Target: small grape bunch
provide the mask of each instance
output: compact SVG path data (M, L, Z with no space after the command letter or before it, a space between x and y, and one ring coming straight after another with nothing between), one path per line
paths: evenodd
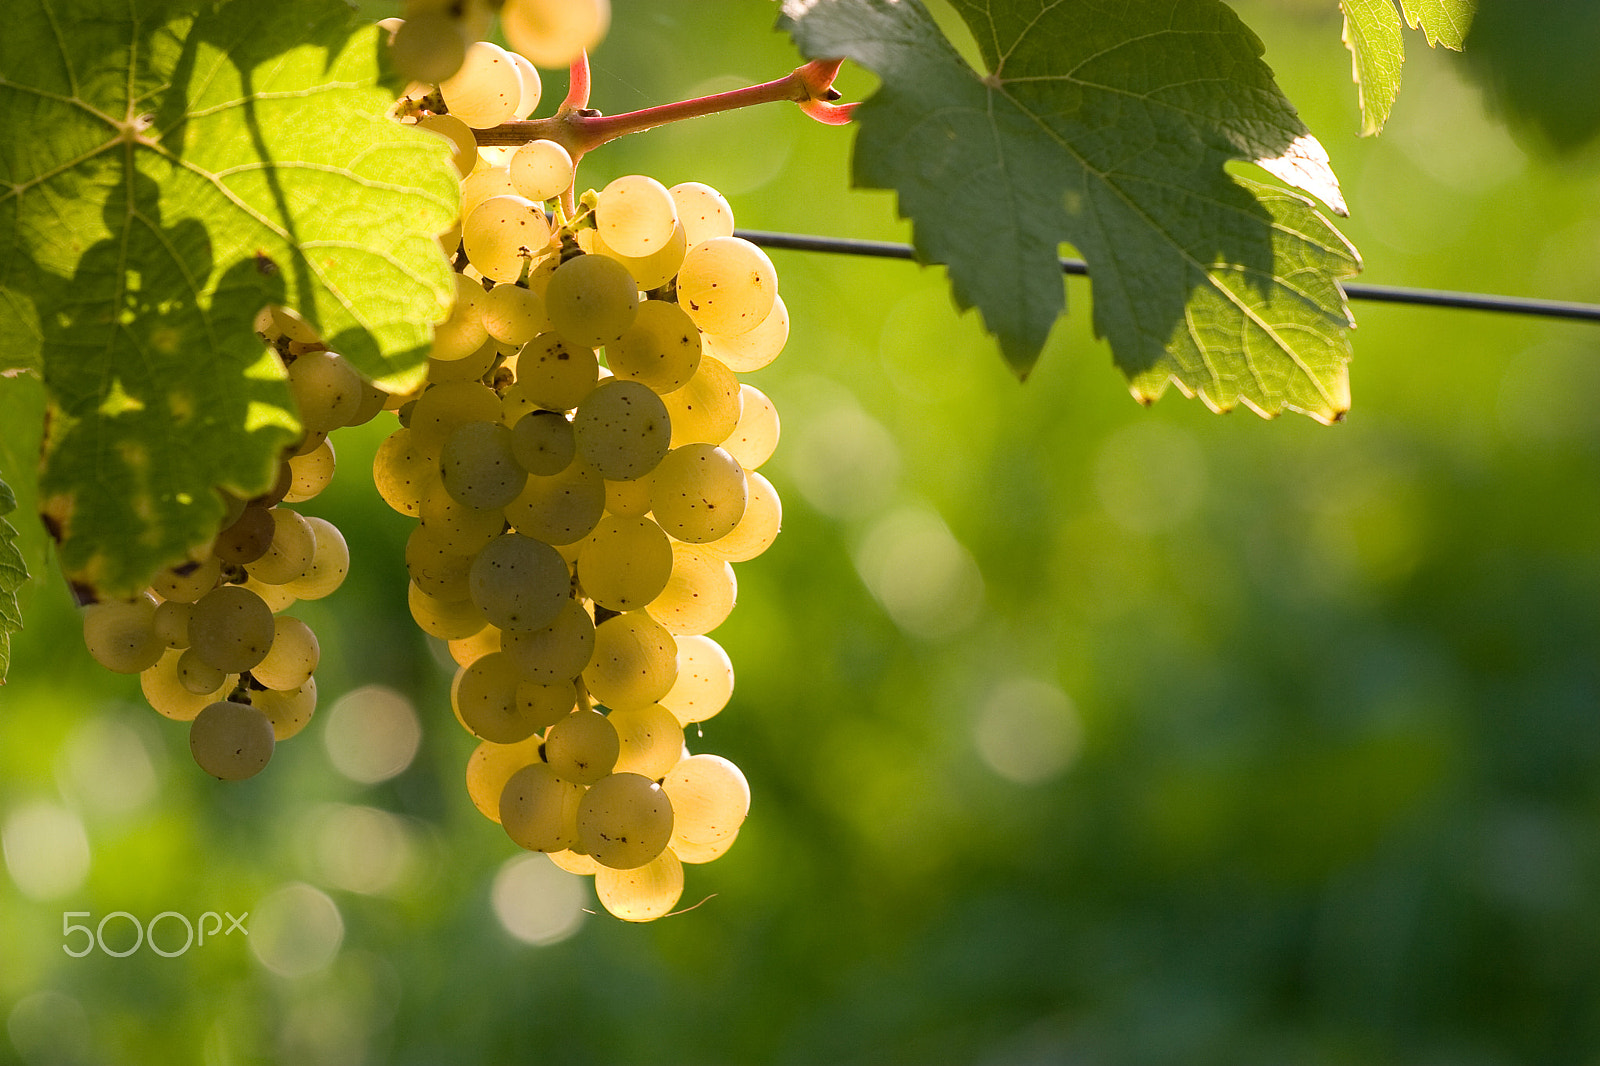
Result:
M326 350L310 325L283 308L267 308L257 320L257 331L284 359L305 432L293 453L280 462L278 479L269 493L247 500L224 494L227 512L218 535L196 557L156 575L150 587L134 598L93 603L83 611L84 639L91 656L111 671L139 674L144 697L163 717L189 722L191 751L201 769L222 780L241 780L262 771L279 742L293 736L307 725L318 702L314 672L321 654L316 636L303 621L282 612L299 599L321 599L339 587L348 572L350 551L335 525L287 506L314 498L330 482L336 465L331 430L372 419L383 407L389 396L362 379L341 357Z

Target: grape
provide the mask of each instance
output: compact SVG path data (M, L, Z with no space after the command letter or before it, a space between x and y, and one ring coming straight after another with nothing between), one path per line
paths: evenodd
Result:
M714 237L731 237L734 231L734 215L726 199L714 188L699 182L685 182L672 187L669 191L674 200L678 217L685 230L688 244L692 247Z
M653 520L643 517L608 516L602 519L580 548L576 572L584 593L598 605L614 611L628 611L647 605L666 588L674 567L674 553L670 539Z
M341 586L348 572L350 561L348 546L341 532L330 522L319 517L311 516L305 519L313 534L314 546L311 564L301 576L283 584L284 591L300 600L314 600L324 598Z
M652 507L651 478L646 475L636 479L621 481L609 480L605 482L605 509L607 513L619 516L639 517L648 514Z
M518 684L516 692L520 715L534 723L534 729L542 731L574 710L579 700L578 687L571 681L565 681L550 685L524 680Z
M681 860L670 850L664 850L655 859L640 867L622 870L602 866L595 871L595 888L597 896L608 912L619 919L636 922L651 921L669 914L681 897L684 881Z
M640 382L659 394L669 393L681 388L693 378L701 359L701 335L694 324L678 305L658 300L648 300L640 305L633 326L616 341L606 346L607 365L617 377Z
M658 701L686 725L707 720L721 711L729 701L734 687L734 673L731 661L724 650L712 638L702 635L684 635L675 638L676 681Z
M504 509L505 517L518 532L553 545L565 545L577 542L593 530L603 514L605 498L605 483L600 474L585 462L575 461L559 474L547 477L530 476L522 494Z
M528 142L515 150L509 165L512 181L518 193L534 201L545 201L558 196L571 187L574 176L574 164L567 149L555 141L541 139Z
M580 876L589 876L593 875L602 868L588 855L568 849L564 849L560 851L549 853L549 857L552 863L561 869Z
M627 480L650 473L667 453L671 435L671 427L663 401L648 387L636 381L612 379L600 383L575 410L572 426L578 453L606 479Z
M539 749L543 742L542 735L536 734L523 741L508 745L500 745L487 742L480 743L469 758L465 774L467 791L474 804L485 817L499 825L500 819L500 800L506 784L517 770L540 761Z
M687 250L687 242L681 225L675 225L667 241L655 251L645 256L637 257L625 256L606 243L597 230L592 229L581 231L578 241L585 251L606 256L620 262L634 279L638 289L653 290L666 285L678 272Z
M391 508L402 514L414 517L419 516L421 499L439 476L435 454L417 446L410 429L401 427L381 442L374 457L373 480L378 493ZM251 512L247 507L246 516Z
M386 407L391 397L390 393L372 381L362 378L363 390L362 400L355 415L349 425L354 426L363 425L375 419Z
M713 555L700 545L673 543L671 575L660 593L647 604L647 612L674 635L703 634L719 626L733 610L737 596L737 584L732 567L723 559Z
M490 653L502 650L501 631L492 626L488 626L473 636L446 641L452 659L461 667L469 666L478 659ZM463 571L463 583L465 580L465 571ZM470 557L465 561L470 565Z
M644 175L633 174L616 178L601 190L596 201L595 215L600 235L607 245L624 256L642 257L652 254L668 242L677 223L675 203L671 193L659 181Z
M478 206L491 197L519 195L512 182L509 167L480 165L460 183L460 216L464 223ZM478 261L469 254L474 266L479 266Z
M271 720L275 740L280 741L289 739L301 732L310 721L316 708L318 692L314 675L297 688L281 691L269 689L252 693L253 705Z
M299 619L284 614L274 617L274 633L271 645L265 657L251 669L251 677L269 689L283 691L297 689L310 678L318 663L320 656L319 642L309 626Z
M536 630L514 630L503 632L502 645L506 655L515 665L520 676L540 684L552 684L576 678L589 663L595 644L595 626L589 614L578 601L568 599L557 617L549 626Z
M151 582L151 588L162 600L192 603L215 586L220 576L221 561L212 556L201 562L190 562L157 574Z
M435 325L432 345L429 352L429 359L444 362L462 358L478 350L488 336L483 319L484 292L480 284L461 274L455 274L455 300L447 317Z
M304 574L311 564L315 550L315 534L306 519L291 509L275 506L271 511L274 524L273 536L267 551L258 559L245 565L247 573L267 584L285 584Z
M644 612L635 611L617 615L597 625L595 654L582 676L590 693L605 706L618 709L658 702L672 688L678 674L677 647L671 634Z
M165 600L156 607L153 619L153 627L158 638L169 648L188 648L188 625L192 610L192 603L175 600Z
M451 544L432 529L418 524L408 538L405 553L405 560L409 576L421 590L430 596L445 602L462 602L471 598L468 577L473 555L456 551Z
M514 50L509 53L522 79L522 94L519 102L513 113L513 118L519 120L526 119L537 106L542 95L542 83L537 70L529 60Z
M451 382L430 387L418 399L411 415L410 440L418 450L437 454L455 429L464 423L498 421L500 416L500 400L493 390L478 382Z
M190 652L221 672L236 673L249 670L262 660L271 646L274 634L274 620L270 608L257 594L239 585L223 585L202 597L194 606L189 625Z
M292 476L291 486L284 498L286 502L301 502L315 497L331 483L336 467L336 456L331 440L324 440L319 447L308 454L291 458L288 462Z
M253 501L246 505L234 522L221 531L213 543L213 553L221 562L243 565L259 559L270 547L276 526L271 507L257 501Z
M480 632L486 625L482 612L469 600L451 602L438 599L427 594L413 580L408 587L408 605L414 620L424 632L444 640L452 640L470 637Z
M301 420L307 433L325 433L349 424L361 406L365 391L364 385L356 371L339 355L324 351L312 351L299 356L288 367L289 385Z
M504 630L521 629L542 629L555 621L570 596L570 575L565 562L550 544L518 533L508 533L496 538L479 552L472 565L469 577L472 599L490 623Z
M594 388L598 379L598 362L593 348L570 343L554 332L546 332L538 335L521 348L517 357L517 383L505 393L503 411L504 420L513 425L523 415L534 409L566 411L576 407Z
M499 821L512 840L524 849L547 852L565 850L577 843L577 820L579 807L585 791L582 786L558 777L547 763L535 762L516 771L506 782L498 803Z
M593 348L615 341L632 325L638 307L638 290L632 277L621 263L606 256L583 254L566 261L555 270L546 291L546 308L554 330L573 344Z
M537 66L547 68L566 68L581 52L593 49L605 34L610 18L609 0L508 0L501 11L502 28L513 49L525 56Z
M607 716L619 739L619 753L614 768L615 772L632 772L653 780L660 780L674 767L680 758L684 743L683 727L672 713L658 703L614 711Z
M461 67L465 54L466 42L455 18L444 11L425 8L414 12L398 26L389 42L391 56L397 70L407 77L422 82L435 84L453 75Z
M777 274L768 257L759 247L740 237L716 236L699 243L690 249L678 274L677 290L679 303L702 330L711 333L733 335L751 330L764 320L772 309L777 290Z
M193 719L190 730L190 748L196 762L206 773L223 780L242 780L253 776L266 766L273 753L275 742L272 722L262 711L247 704L223 701L210 704Z
M455 428L441 450L441 476L444 489L462 505L481 509L498 510L516 498L525 486L528 474L518 462L514 451L512 431L497 421L467 422Z
M272 613L279 613L295 603L297 598L286 591L286 586L268 584L249 576L242 586L255 594L265 602Z
M722 444L733 432L741 414L740 384L734 374L715 358L703 355L694 377L682 388L662 397L672 423L672 447L690 443Z
M453 115L427 115L418 121L415 127L442 138L451 144L453 149L453 161L458 173L465 177L474 169L478 162L477 147L475 137L470 127ZM433 79L418 79L428 81Z
M737 832L710 843L693 842L674 837L668 850L675 855L684 863L696 864L710 862L726 853L738 836Z
M522 345L549 328L542 292L514 284L498 284L484 296L483 322L491 337L506 344Z
M770 363L780 354L788 339L790 322L786 306L780 294L774 298L772 309L759 324L749 331L735 335L706 333L703 338L705 349L732 370L743 373L761 369Z
M576 815L580 845L600 864L611 869L633 869L644 865L663 853L673 833L674 807L662 786L639 774L624 772L610 774L599 779L583 795Z
M513 454L519 466L529 474L541 476L552 476L559 473L570 465L576 453L576 444L572 425L563 414L551 411L535 411L521 417L511 430Z
M183 651L177 660L176 669L177 678L181 686L192 694L203 695L216 692L221 689L229 676L227 672L216 668L205 662L192 647Z
M444 488L441 482L435 481L419 505L419 520L439 542L453 552L472 554L488 544L504 530L505 520L501 510L476 508L459 503Z
M707 551L731 562L745 561L760 555L772 544L780 530L782 518L781 502L771 482L758 472L747 472L749 495L745 512L735 529L725 536L702 546Z
M480 657L470 665L457 670L451 689L452 706L462 725L475 736L498 744L510 744L526 739L541 728L540 723L524 712L517 691L520 679L513 664L503 652L495 652Z
M744 472L737 461L724 448L696 442L676 448L663 459L652 477L652 493L654 513L662 528L678 540L695 543L713 541L731 532L743 515L748 499L748 487Z
M735 764L719 755L702 753L683 758L667 775L660 786L670 799L675 816L672 839L695 843L713 843L730 837L738 831L748 813L750 802L750 792L747 780Z
M511 119L522 99L523 87L521 76L510 55L503 49L484 40L467 45L461 66L454 74L439 83L438 88L450 113L475 130L491 128Z
M734 430L722 445L746 472L756 469L768 460L776 449L780 433L779 417L775 405L762 391L748 384L741 384L741 414Z
M494 369L497 363L503 361L502 346L492 337L487 337L477 350L460 358L447 361L430 359L427 372L429 382L433 385L449 383L470 382L482 384L482 379Z
M155 664L140 672L141 690L153 709L165 717L179 721L190 721L205 707L214 702L218 693L233 681L233 675L229 675L212 693L194 694L183 685L178 675L177 664L183 653L176 649L168 649Z
M463 246L470 261L485 277L501 282L515 282L529 262L545 254L550 243L550 226L540 206L524 197L503 194L491 196L479 203L463 221Z
M552 770L565 780L584 785L591 785L611 772L619 753L619 736L606 716L594 710L581 709L564 716L549 727L545 740L545 758Z
M83 611L84 644L92 657L104 667L119 673L138 673L156 664L168 646L158 635L155 628L156 599L147 592L131 600L123 601L105 601L91 605Z

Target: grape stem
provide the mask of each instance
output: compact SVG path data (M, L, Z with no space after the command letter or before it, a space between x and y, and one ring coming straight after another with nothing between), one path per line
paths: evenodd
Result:
M590 88L588 57L582 55L572 63L567 96L554 115L547 118L508 122L492 128L473 131L480 146L512 146L543 138L563 145L576 163L583 154L614 139L670 123L764 103L786 101L799 104L808 115L833 125L848 121L855 104L834 104L840 95L832 86L843 59L816 59L777 79L748 87L609 116L587 106Z

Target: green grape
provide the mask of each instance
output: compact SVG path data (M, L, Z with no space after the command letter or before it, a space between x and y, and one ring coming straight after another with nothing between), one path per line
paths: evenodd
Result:
M734 432L742 412L740 384L736 376L714 357L703 355L696 373L686 386L662 397L672 424L672 448L692 443L721 444Z
M708 552L704 546L675 542L672 546L671 574L660 593L648 602L646 609L650 615L675 635L703 634L717 627L730 615L737 598L737 584L733 569L727 561Z
M698 864L710 862L726 853L738 837L736 832L716 841L708 843L694 842L676 838L671 843L668 850L679 858L682 863L691 864Z
M523 767L541 762L539 750L543 743L543 735L536 734L516 744L503 745L483 741L474 750L468 761L465 773L465 781L469 797L480 812L496 824L500 824L500 801L506 785L512 776Z
M316 680L313 675L297 688L281 691L269 689L252 693L253 705L271 720L275 741L282 741L293 737L303 730L310 721L316 709L318 692Z
M519 350L516 363L516 383L504 395L502 419L512 425L531 410L566 411L576 407L595 387L599 377L598 361L593 348L571 343L551 330L537 335Z
M506 655L515 665L520 676L528 680L547 685L570 681L580 675L591 659L595 643L595 625L589 614L578 601L569 599L551 624L541 629L504 631L502 638L502 647Z
M471 599L468 577L473 555L456 551L451 544L432 529L418 524L408 537L405 553L405 562L409 576L423 592L441 601L457 603Z
M722 362L731 370L742 373L758 370L768 365L780 354L787 342L790 328L790 321L786 306L781 296L775 296L771 310L759 324L747 332L734 335L707 333L703 335L703 343L706 351Z
M509 166L489 166L481 164L460 183L460 215L463 220L470 218L474 209L490 197L499 196L517 196L517 191L512 183ZM467 228L463 225L463 237ZM478 266L474 259L473 265Z
M512 431L498 421L466 422L456 427L444 444L440 455L442 484L447 492L463 505L484 510L498 510L516 498L526 484L527 472L518 462L514 449Z
M222 701L208 705L192 721L190 731L190 748L195 761L206 773L223 780L242 780L253 776L265 767L273 754L275 739L271 720L260 710L248 704Z
M547 685L523 679L518 685L516 694L521 716L534 723L535 729L542 731L574 710L579 700L576 684L570 680Z
M607 716L619 739L619 751L614 770L639 774L652 780L661 780L680 760L684 744L684 729L674 715L658 703L643 706L613 711Z
M313 534L314 546L311 564L301 576L285 583L283 587L286 592L300 600L314 600L324 598L341 586L348 572L350 561L348 546L341 532L330 522L319 517L310 516L305 519Z
M742 516L748 501L748 485L743 469L725 448L696 442L674 449L661 462L652 477L653 511L661 527L678 540L694 543L713 541L733 531Z
M158 574L151 580L151 589L164 600L191 603L215 587L220 577L221 561L214 556L210 556L202 562L190 562Z
M622 481L606 480L605 485L605 509L607 513L619 516L640 517L648 514L652 508L651 480L649 474L635 479Z
M416 128L440 137L450 143L453 149L453 162L459 174L465 178L477 165L479 158L476 140L471 128L454 115L427 115L417 121ZM417 80L432 82L433 78Z
M577 576L585 594L599 606L615 611L628 611L643 607L657 597L667 585L674 568L674 553L670 539L657 523L646 517L608 516L602 519L580 548L577 565Z
M435 386L448 383L468 382L482 384L482 380L495 368L497 362L502 360L503 352L501 344L492 337L487 337L477 350L460 358L449 361L429 360L427 375L429 383Z
M267 604L255 593L239 585L222 585L207 594L195 603L189 624L190 652L223 673L239 673L250 669L262 660L271 646L274 634L273 614Z
M537 70L529 60L515 51L509 51L511 56L522 78L522 96L513 114L513 118L519 120L526 119L537 106L542 94L542 83Z
M667 453L672 432L665 405L655 392L639 382L613 378L600 383L576 409L572 423L577 452L606 479L627 480L650 473Z
M597 196L595 214L599 234L610 248L625 256L638 258L650 255L667 244L677 223L675 203L671 193L659 181L644 175L632 174L618 177L605 186Z
M492 389L478 381L446 383L430 387L419 397L412 411L410 425L410 440L417 449L437 455L452 432L460 425L471 422L499 421L501 411L500 399Z
M462 234L463 247L472 265L487 278L501 282L515 282L530 262L548 253L551 237L549 225L541 206L528 199L510 193L487 197L464 218Z
M423 592L413 580L408 587L408 605L414 620L423 631L442 640L462 639L478 633L487 625L483 615L470 600L451 602L438 599Z
M274 526L273 537L266 552L261 557L245 565L246 572L265 584L285 584L304 574L311 564L315 550L315 533L305 518L291 509L279 506L271 510Z
M622 264L606 256L583 254L562 263L553 273L546 291L546 309L554 330L574 345L595 348L615 341L633 324L638 304L638 292L635 281Z
M154 612L153 626L157 636L167 648L188 648L188 625L192 610L192 603L169 599L160 603Z
M350 425L355 426L367 424L385 410L391 398L390 393L372 381L362 377L363 391L362 401Z
M508 53L490 42L478 41L466 46L462 63L455 73L437 84L449 112L473 129L488 129L510 120L522 98L523 86L520 72Z
M589 692L602 704L614 710L657 702L670 691L678 676L677 647L671 633L643 612L634 611L614 616L597 625L594 657L581 676Z
M669 393L681 388L693 378L701 359L701 335L694 324L678 305L660 300L648 300L640 304L633 326L616 341L606 346L607 365L617 377L640 382L659 394Z
M408 78L434 85L451 76L461 67L467 45L457 19L443 10L424 8L412 12L394 31L388 42L391 57L396 69Z
M685 230L688 244L691 248L713 237L732 237L734 230L734 215L726 199L711 186L698 182L685 182L672 187L669 191L674 200L678 217Z
M568 849L548 854L552 864L565 871L580 876L592 876L602 868L589 855Z
M599 231L591 229L580 231L578 244L587 252L604 255L620 262L634 279L637 289L648 290L659 289L673 279L681 265L687 250L687 242L682 225L675 225L671 235L661 247L648 255L637 257L626 256L615 250L600 236Z
M513 182L519 194L536 201L546 201L558 196L571 187L574 177L574 163L567 149L555 141L540 139L521 145L513 154L509 165Z
M439 476L436 454L416 446L410 429L402 427L391 434L379 444L373 463L373 482L380 496L393 510L409 517L418 517L422 498Z
M498 812L500 824L517 845L528 850L547 852L565 850L577 843L577 822L578 810L585 791L581 785L562 779L545 763L535 762L519 769L508 778L499 799Z
M638 773L611 773L595 781L581 799L577 814L577 825L580 845L601 865L613 869L635 869L648 863L664 852L673 833L674 807L662 786Z
M694 245L687 253L678 274L677 289L679 303L703 331L732 336L753 329L766 318L773 306L778 286L777 274L770 260L759 247L740 237L716 236Z
M746 778L734 763L718 755L702 753L683 758L664 778L661 787L670 799L675 816L672 842L712 843L736 834L749 812L750 792Z
M726 536L701 546L707 551L731 562L747 561L763 553L774 541L780 530L782 519L781 501L770 481L758 472L747 472L749 495L745 512L735 529Z
M191 646L180 654L176 667L177 678L181 686L192 694L201 695L218 692L224 684L229 673L216 668L203 660Z
M287 615L279 615L274 618L274 633L271 645L265 657L250 670L252 678L269 689L283 691L297 689L309 679L317 666L320 656L320 645L311 628L301 620Z
M285 586L264 583L253 577L248 577L242 586L255 594L265 602L272 613L276 614L296 603L296 598L285 590Z
M525 713L517 692L520 679L513 664L503 652L494 652L481 657L470 665L457 670L451 689L452 706L461 724L478 738L500 744L516 743L533 735L541 726L533 717Z
M646 864L632 869L614 869L602 866L595 871L595 889L598 899L610 914L625 921L646 922L668 915L681 897L684 884L683 868L679 857L669 848Z
M480 284L462 274L455 274L455 300L447 317L435 325L432 345L429 352L430 360L446 362L463 358L478 350L488 337L483 315L485 292ZM474 146L473 159L477 158Z
M324 440L316 449L307 454L293 457L288 461L292 477L291 487L284 497L286 502L301 502L315 497L331 483L336 467L336 455L331 440Z
M298 356L288 367L289 384L302 424L308 433L325 433L349 424L361 407L365 388L359 375L342 356L326 351L312 351Z
M83 644L97 663L119 674L136 674L158 664L167 643L155 631L155 597L146 591L130 600L103 600L83 609Z
M569 600L570 576L566 562L550 544L518 533L506 533L493 540L478 553L470 569L469 580L472 600L490 623L504 630L542 629L555 621Z
M503 343L521 346L549 328L542 292L526 287L503 283L497 285L485 295L483 319L490 336Z
M572 424L563 414L551 411L533 411L520 418L512 428L512 450L518 465L530 475L551 476L558 474L570 465L576 453L576 444Z
M740 417L732 433L721 445L748 473L765 463L775 451L780 436L780 424L776 407L764 392L748 384L741 384Z
M155 664L140 672L141 690L150 706L164 717L178 721L192 721L199 712L217 699L219 693L234 682L236 675L228 675L217 689L210 693L196 694L189 691L179 678L177 665L183 653L177 649L168 649Z
M553 545L575 544L593 530L603 514L605 501L605 483L600 474L585 462L576 460L559 474L547 477L530 476L522 494L504 509L504 516L518 532Z
M218 534L213 543L213 553L221 562L241 565L253 562L265 554L272 542L276 526L271 507L258 501L250 501L235 520Z
M419 506L418 518L440 542L454 552L469 554L476 552L491 541L505 529L505 519L501 510L470 507L457 501L444 487L441 481L435 481L426 492Z
M709 637L702 635L675 636L675 662L677 670L675 681L658 701L686 725L707 720L720 712L729 702L734 686L734 673L731 661L724 649Z
M619 753L619 736L606 716L594 710L580 709L567 714L549 727L545 739L545 760L562 779L589 786L611 772Z
M609 0L508 0L500 12L502 30L514 50L525 56L537 66L548 69L564 69L584 51L592 50L603 37L609 24L610 12Z
M487 626L483 630L468 637L447 641L447 646L453 660L461 667L468 666L486 654L502 650L502 633L497 627ZM466 561L470 566L470 556Z

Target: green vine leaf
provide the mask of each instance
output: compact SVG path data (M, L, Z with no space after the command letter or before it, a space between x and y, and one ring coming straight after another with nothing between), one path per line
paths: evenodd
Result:
M217 486L248 496L268 486L277 456L298 431L281 366L252 331L255 315L268 301L292 306L317 325L330 345L379 382L403 389L421 375L432 324L449 308L454 282L433 235L448 226L457 205L456 180L444 142L385 119L393 95L382 88L377 27L360 25L341 0L197 3L169 0L21 0L9 8L0 46L0 318L0 366L41 368L50 403L40 506L55 525L66 575L99 594L126 594L214 534L223 512Z
M979 75L959 57L918 0L786 0L781 23L808 57L848 57L877 73L884 84L858 108L853 173L857 185L895 190L922 260L947 264L957 304L977 307L1019 376L1030 371L1066 299L1057 261L1059 244L1070 241L1087 260L1094 287L1094 322L1141 402L1152 402L1170 383L1221 411L1241 404L1266 416L1290 409L1333 422L1348 409L1349 312L1338 280L1357 272L1357 254L1308 200L1229 175L1229 160L1250 161L1345 213L1329 160L1261 63L1262 44L1220 0L1167 0L1130 5L1110 0L951 0L979 45L988 72Z
M4 684L9 668L11 636L23 628L18 593L28 580L29 576L18 542L19 533L5 517L16 509L16 498L10 486L0 479L0 684Z
M1405 54L1400 12L1395 5L1400 2L1407 26L1422 30L1430 47L1441 46L1460 51L1473 18L1477 0L1339 0L1344 19L1343 41L1352 54L1353 74L1362 116L1362 136L1376 135L1386 123L1399 92Z

